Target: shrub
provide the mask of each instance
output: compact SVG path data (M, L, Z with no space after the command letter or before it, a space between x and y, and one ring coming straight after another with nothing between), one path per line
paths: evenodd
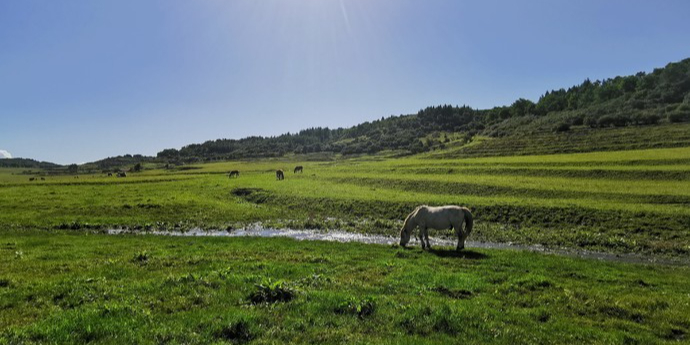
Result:
M584 117L580 115L579 115L572 118L571 123L573 126L580 126L584 124Z
M690 117L689 115L682 112L673 112L668 114L667 118L670 122L675 123L688 121Z
M561 122L554 127L553 131L556 132L565 132L570 130L570 124L569 124L565 122Z
M612 115L605 115L598 119L597 123L599 127L608 127L612 126L617 127L622 127L626 126L629 120L626 116L619 114L614 114Z
M598 126L598 122L596 117L589 115L584 118L583 124L591 128L595 128Z
M655 114L648 114L642 113L644 114L637 114L632 117L632 122L639 125L650 125L657 124L661 118L659 115Z

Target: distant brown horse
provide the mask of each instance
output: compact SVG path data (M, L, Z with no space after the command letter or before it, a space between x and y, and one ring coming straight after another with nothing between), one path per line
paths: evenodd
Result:
M280 169L276 171L276 176L277 180L283 180L284 178L284 174L283 170L280 170Z
M239 172L238 170L234 170L229 173L229 178L235 177L236 178L240 177L239 176Z
M303 166L297 166L294 168L294 172L292 173L298 173L296 172L303 173Z

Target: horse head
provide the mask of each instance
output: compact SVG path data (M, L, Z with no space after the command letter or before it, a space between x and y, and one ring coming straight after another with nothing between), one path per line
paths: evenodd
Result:
M400 232L400 246L404 246L403 247L409 243L412 231L416 225L414 218L416 214L417 210L416 208L412 213L409 214L405 220L402 228Z

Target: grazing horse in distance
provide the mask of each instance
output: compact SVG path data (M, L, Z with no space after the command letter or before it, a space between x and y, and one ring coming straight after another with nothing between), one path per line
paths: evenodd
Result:
M277 180L283 180L284 178L284 174L283 170L280 170L280 169L276 171L276 176Z
M422 245L422 249L431 249L428 236L428 228L440 230L453 228L458 238L456 250L460 250L464 248L465 240L471 232L473 227L473 218L472 214L468 208L453 205L449 206L433 207L423 205L418 207L408 215L400 232L400 245L404 247L409 241L412 232L417 225L420 229L420 240ZM463 231L463 221L466 225Z
M239 172L238 170L234 170L229 173L229 178L235 177L236 178L240 177L239 176Z
M43 177L40 178L41 181L45 181L45 178Z
M294 172L292 173L298 173L296 172L303 173L303 166L297 166L294 168Z
M29 178L29 181L34 181L35 179L36 178L33 177Z
M119 177L127 177L127 174L124 172L118 172L116 176Z
M108 173L107 176L110 177L112 176L112 173Z

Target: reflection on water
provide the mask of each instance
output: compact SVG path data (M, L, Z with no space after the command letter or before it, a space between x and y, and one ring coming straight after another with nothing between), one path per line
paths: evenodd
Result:
M249 228L229 231L221 230L206 230L195 228L184 231L135 231L123 229L110 229L106 232L111 235L128 234L141 234L173 236L185 236L246 237L284 237L299 240L316 240L338 242L357 242L370 244L393 245L399 242L399 237L369 234L362 234L333 230L326 231L265 228L255 224ZM688 265L690 262L678 259L670 259L631 254L614 254L562 248L549 248L539 245L521 245L510 243L503 243L466 241L466 248L507 249L529 251L583 258L634 263L655 263ZM431 244L437 246L446 246L455 247L457 240L434 238L430 238ZM409 246L419 246L418 241L412 237Z

